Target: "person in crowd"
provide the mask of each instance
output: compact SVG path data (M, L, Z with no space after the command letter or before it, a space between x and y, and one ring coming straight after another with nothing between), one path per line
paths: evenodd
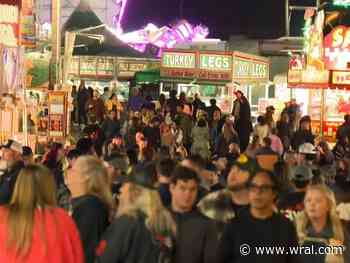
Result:
M78 231L72 219L63 210L56 207L56 202L55 183L53 177L48 169L40 165L30 164L21 170L18 176L10 203L6 206L0 206L0 262L8 262L17 263L24 262L29 263L33 262L38 263L54 262L61 263L85 263L84 256Z
M305 143L310 143L314 145L315 136L312 134L311 127L311 118L308 116L303 116L300 121L300 125L299 130L296 131L292 138L291 144L292 148L296 151L298 150L299 146Z
M177 226L178 232L175 251L175 263L191 262L194 263L217 263L217 249L218 241L214 222L205 217L196 209L195 204L197 197L199 183L199 179L196 173L192 170L183 166L179 166L174 169L171 177L170 190L172 199L171 202L171 212Z
M221 258L218 262L226 263L237 262L272 262L286 263L294 262L298 262L298 256L287 253L276 254L272 255L264 254L258 254L256 248L261 247L270 247L273 243L289 252L290 248L298 246L298 240L295 227L292 222L283 216L275 212L275 201L278 195L278 181L273 173L261 170L253 174L249 182L249 208L245 209L240 212L239 216L234 218L224 231L220 244L219 254ZM248 247L249 253L242 252L242 246Z
M259 136L255 135L255 137L254 135L251 142L248 146L245 152L245 154L249 157L254 159L258 150L261 148L260 140Z
M350 114L346 114L344 117L344 123L338 127L336 134L336 139L340 139L342 137L348 137L350 133Z
M202 199L206 194L210 192L215 191L222 188L220 185L218 175L214 172L207 169L207 163L205 159L204 159L199 155L191 155L183 160L180 164L185 167L186 167L195 171L200 180L200 184L198 188L198 200Z
M280 192L279 199L284 199L284 197L290 193L294 189L293 184L291 180L292 176L291 168L288 162L284 160L280 159L274 164L273 171L279 183Z
M250 159L243 155L231 166L227 177L226 188L206 195L197 205L199 211L216 222L217 222L217 231L220 238L226 224L228 224L233 218L237 216L242 209L247 208L249 204L248 191L248 182L251 175L258 166L254 160Z
M132 148L136 147L136 142L135 140L137 132L140 132L142 129L142 127L140 119L138 117L134 116L135 117L132 117L128 124L127 131L125 138L128 148Z
M234 102L232 113L232 115L234 118L234 128L237 132L239 137L240 147L241 152L245 151L249 143L250 135L253 130L252 127L251 115L251 111L249 102L245 96L244 95L242 91L239 90L235 92L236 99L237 98Z
M150 144L150 146L154 148L154 149L158 149L161 145L160 123L160 119L157 117L153 117L149 123L149 124L144 127L142 131L144 135L147 139Z
M158 100L159 104L157 110L158 113L163 117L165 117L166 113L166 99L165 94L161 93Z
M177 236L176 225L169 211L164 208L158 193L154 187L154 181L144 173L137 173L118 179L123 183L121 188L119 197L120 203L117 216L105 233L96 251L96 263L113 263L126 262L130 263L147 262L174 262L174 256L175 240Z
M276 128L276 123L274 119L275 110L274 106L268 106L266 109L265 115L263 116L267 125L268 125L270 130L273 130L271 129Z
M170 112L171 118L174 120L177 113L177 108L180 104L180 103L176 96L177 94L176 90L171 90L169 94L169 98L166 103L167 111Z
M198 120L197 125L193 128L191 136L193 140L193 143L191 149L191 153L194 155L199 154L203 159L208 160L210 156L210 144L209 139L210 141L209 129L207 125L207 123L205 119L202 118Z
M335 195L336 200L337 204L344 203L350 203L350 169L349 160L346 159L338 161L336 169L336 174L335 179L332 185L330 186Z
M158 191L164 207L170 207L171 203L170 183L172 171L176 168L176 164L173 160L169 158L166 158L161 160L157 163L156 169L157 167L158 183Z
M90 86L87 88L88 92L89 99L92 99L94 95L94 89Z
M76 145L76 149L80 152L81 155L95 155L96 157L96 153L92 139L84 137L80 139L79 139Z
M123 112L123 106L119 100L118 99L117 95L114 93L105 101L105 105L107 112L114 111L116 112L116 120L120 120L122 112Z
M77 86L73 84L71 92L71 97L73 106L73 110L71 116L72 122L77 124L79 116L78 115L78 93Z
M104 138L105 140L109 140L118 134L119 134L120 130L120 124L117 119L117 114L115 110L112 110L108 112L107 118L102 122L101 129L104 134Z
M137 87L136 89L135 87L133 96L130 97L128 102L127 109L134 112L140 111L142 107L146 102L146 101L142 95L141 96L141 92Z
M312 171L309 167L301 165L295 167L292 172L292 182L295 189L282 197L284 198L280 198L277 205L279 210L286 211L292 211L299 212L304 210L304 200L307 187L310 185L313 176Z
M270 128L268 124L267 124L264 116L260 116L257 118L257 122L258 122L254 127L253 132L253 136L258 136L259 138L259 143L262 144L263 144L263 139L268 136L270 132Z
M51 170L54 176L55 181L56 183L56 187L57 189L61 188L61 185L64 184L63 168L64 156L65 158L64 152L64 148L62 144L60 143L54 142L52 145L43 162L43 164Z
M111 191L111 182L106 168L102 161L92 156L81 156L76 161L71 169L67 172L67 184L70 190L72 197L72 202L73 212L72 216L78 228L83 245L86 262L94 262L95 251L104 232L110 223L111 216L114 208Z
M286 152L290 147L291 141L291 140L293 133L292 127L290 123L289 116L287 112L283 112L285 113L282 113L280 119L276 124L277 134L281 140L284 148Z
M200 98L199 94L197 92L194 96L194 99L192 103L193 113L192 117L195 121L197 118L197 114L199 111L200 110L205 110L206 108L205 104Z
M214 120L214 113L216 112L220 112L221 114L221 109L217 106L217 102L216 99L210 99L210 105L211 106L207 107L208 120L209 124L213 126L212 123Z
M180 92L179 99L179 101L180 105L184 105L184 104L188 103L186 96L186 93L184 92Z
M330 148L328 143L324 140L321 140L316 148L317 149L316 156L316 160L315 160L318 166L322 167L323 166L329 166L334 164L335 158L333 153Z
M341 160L345 158L350 158L350 150L349 135L341 135L343 136L338 136L336 143L336 144L333 149L333 153L336 160Z
M34 162L34 158L32 149L28 146L23 146L22 151L22 159L25 166L29 164L35 163Z
M183 144L189 152L192 142L191 132L192 134L193 124L191 116L191 111L192 105L187 103L185 104L181 104L176 118L180 119L179 120L179 125L181 129L183 132Z
M226 156L229 151L229 147L232 143L237 144L239 145L240 140L238 135L233 126L233 124L231 120L227 119L222 128L222 132L220 136L218 137L218 141L216 142L215 153L219 155L220 156Z
M86 105L89 99L89 97L87 89L85 87L85 82L83 81L81 81L79 88L77 97L78 109L78 122L80 126L82 124L84 127L87 123L87 118Z
M272 128L270 133L268 137L271 139L271 149L275 152L279 154L279 156L282 156L284 152L284 148L281 140L277 134L277 130L276 128Z
M100 124L103 122L105 113L105 105L99 94L97 90L93 91L93 97L89 99L89 100L86 105L87 113L88 111L89 121L92 125L93 124L97 123Z
M300 105L298 105L296 99L291 99L286 105L285 109L282 112L282 114L287 113L289 118L289 122L291 127L291 131L293 132L297 130L298 126L298 121L300 117L301 114Z
M321 251L320 248L326 249L328 247L333 250L328 249L325 251L331 251L331 253L315 253L311 254L303 253L301 256L301 262L319 262L323 263L330 262L350 262L349 252L346 248L350 246L347 232L339 218L336 211L336 201L333 193L326 185L312 185L307 188L304 202L305 206L305 210L297 217L296 222L299 243L306 248L311 248L317 251ZM338 249L334 249L337 245Z
M111 97L110 94L109 87L105 87L102 96L101 94L101 98L105 104L106 102L107 104L108 99ZM107 109L108 111L110 110L108 109Z
M18 175L20 171L24 166L21 156L23 149L22 145L15 141L9 139L1 148L0 173L1 174L0 179L0 205L5 205L9 203L13 192Z
M262 147L256 152L256 156L263 155L276 155L279 159L279 154L277 152L273 151L271 146L272 142L272 141L270 137L264 137L263 140Z
M175 143L175 138L173 133L172 132L173 121L172 121L170 113L167 113L166 117L165 115L165 119L160 125L161 143L162 146L165 146L171 148Z

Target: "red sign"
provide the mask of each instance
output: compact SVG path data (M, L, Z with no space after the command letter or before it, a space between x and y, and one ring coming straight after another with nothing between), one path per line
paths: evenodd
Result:
M199 74L199 78L205 80L213 80L226 81L230 81L232 80L232 76L231 72L220 72L204 71L200 71Z
M19 32L19 16L20 10L19 12L20 1L0 0L0 43L8 47L14 47L18 46Z
M327 69L332 70L348 70L348 63L350 63L350 28L343 26L338 26L329 33L325 38L325 50L324 61Z
M168 69L162 68L160 72L160 75L163 77L180 78L194 78L198 77L195 75L197 75L195 70L177 69Z

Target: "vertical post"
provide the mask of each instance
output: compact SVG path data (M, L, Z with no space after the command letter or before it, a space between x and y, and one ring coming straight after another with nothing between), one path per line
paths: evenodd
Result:
M289 0L285 0L285 25L286 37L289 37L290 35L290 28L289 13Z
M51 65L50 69L51 73L51 79L50 77L51 85L56 85L58 82L59 75L58 73L59 69L60 55L61 47L60 30L60 26L61 0L52 0L51 13L52 38L52 50ZM53 68L55 71L54 75L53 73Z
M324 119L325 113L324 114L325 106L324 108L325 102L325 90L323 87L321 90L321 108L320 125L320 135L323 136Z

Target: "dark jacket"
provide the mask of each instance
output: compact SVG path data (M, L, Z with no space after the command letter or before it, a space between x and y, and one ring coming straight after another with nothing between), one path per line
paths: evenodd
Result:
M95 251L97 247L104 232L109 224L109 212L107 208L100 199L94 196L90 195L85 195L72 200L73 212L72 216L78 228L83 246L86 262L87 263L93 263L94 259Z
M175 263L217 263L217 250L218 240L215 227L215 223L196 210L186 213L177 213L172 211L173 217L177 225L177 234L175 258Z
M101 128L104 134L104 139L107 140L111 139L112 138L119 133L120 127L118 121L114 120L113 120L108 117L103 122Z
M169 238L169 236L159 236L155 237L145 225L146 216L142 213L138 213L135 218L124 215L116 218L109 228L106 231L96 251L96 263L158 263L158 258L160 252L158 238L163 240ZM170 254L172 253L170 248Z
M303 130L299 129L300 130L296 131L292 139L291 145L294 150L297 151L298 151L300 145L304 144L305 143L309 143L314 144L314 141L315 137L312 133L312 132L307 130Z
M9 203L13 193L15 185L18 175L22 168L24 168L24 162L20 161L14 164L11 169L5 172L0 178L0 205L8 204Z
M269 254L258 254L257 249L265 247L272 248L277 246L286 251L290 248L298 246L298 240L296 230L292 222L283 216L275 213L270 218L263 220L257 219L252 216L248 208L244 210L240 211L239 215L232 220L232 223L228 224L223 235L220 246L219 254L222 258L217 262L226 263L250 263L254 262L265 263L294 263L299 262L299 257L291 255L287 253L276 254L272 256ZM247 252L249 254L241 254Z

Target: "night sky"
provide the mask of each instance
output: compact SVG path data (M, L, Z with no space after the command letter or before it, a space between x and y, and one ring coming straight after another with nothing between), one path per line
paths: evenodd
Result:
M284 0L184 0L184 6L183 17L194 23L201 23L208 26L211 33L210 37L218 37L225 39L234 34L245 34L251 37L260 38L276 38L284 35ZM151 21L155 23L159 26L166 25L180 17L180 13L179 8L181 0L128 0L126 15L122 25L127 31L137 29ZM301 28L303 13L293 14L292 21L292 33L297 33L297 28ZM296 4L309 5L316 2L316 0L291 0L291 4Z

